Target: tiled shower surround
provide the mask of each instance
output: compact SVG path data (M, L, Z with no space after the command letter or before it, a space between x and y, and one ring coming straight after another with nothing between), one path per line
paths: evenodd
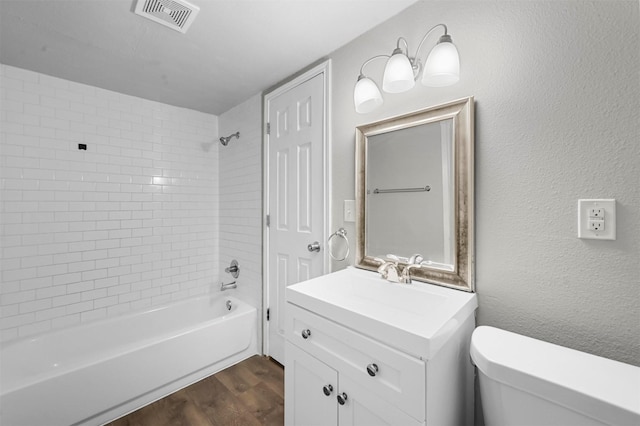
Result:
M223 271L233 258L239 262L240 274L237 280L238 287L235 293L241 299L255 307L261 312L262 298L262 226L264 218L262 214L262 122L261 94L258 94L219 116L220 135L225 136L240 131L240 139L234 139L225 147L218 144L219 200L219 233L218 238L220 258L220 280L227 282L234 279Z
M0 65L2 115L0 125L2 279L0 289L0 328L3 341L119 314L210 291L218 282L219 245L218 188L218 117L88 86L8 66Z

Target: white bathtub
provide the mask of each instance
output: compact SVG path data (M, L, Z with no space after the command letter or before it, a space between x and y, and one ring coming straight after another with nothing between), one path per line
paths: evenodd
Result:
M110 421L257 353L257 316L256 309L234 298L221 293L213 297L204 296L137 313L75 327L5 344L0 350L0 424L4 426L73 425L77 424L98 425ZM232 310L227 310L226 301L231 301Z

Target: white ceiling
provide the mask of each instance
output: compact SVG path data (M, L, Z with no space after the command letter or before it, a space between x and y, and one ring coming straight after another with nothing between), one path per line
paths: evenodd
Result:
M409 6L418 0L190 0L201 9L186 35L134 14L135 0L0 0L0 62L62 78L136 96L218 115L289 76L333 51Z

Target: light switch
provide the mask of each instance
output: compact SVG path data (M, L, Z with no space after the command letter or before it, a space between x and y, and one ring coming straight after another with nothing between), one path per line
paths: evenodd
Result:
M355 200L344 200L344 222L355 222Z
M615 199L582 199L578 201L578 238L587 239L616 240L616 206Z

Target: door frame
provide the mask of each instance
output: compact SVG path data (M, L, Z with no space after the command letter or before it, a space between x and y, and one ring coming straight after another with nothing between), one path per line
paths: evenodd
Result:
M269 323L266 319L269 299L269 262L270 258L269 247L269 228L266 223L266 219L269 212L269 160L270 154L269 135L267 131L270 104L271 100L288 91L319 75L323 76L323 141L323 209L324 213L323 228L324 241L322 241L323 275L329 271L330 263L326 242L331 223L331 199L330 195L331 183L331 136L330 131L331 125L331 80L330 76L331 66L331 59L327 59L278 86L263 95L263 115L262 119L263 129L263 217L262 225L263 231L262 245L263 249L262 286L262 355L269 355Z

